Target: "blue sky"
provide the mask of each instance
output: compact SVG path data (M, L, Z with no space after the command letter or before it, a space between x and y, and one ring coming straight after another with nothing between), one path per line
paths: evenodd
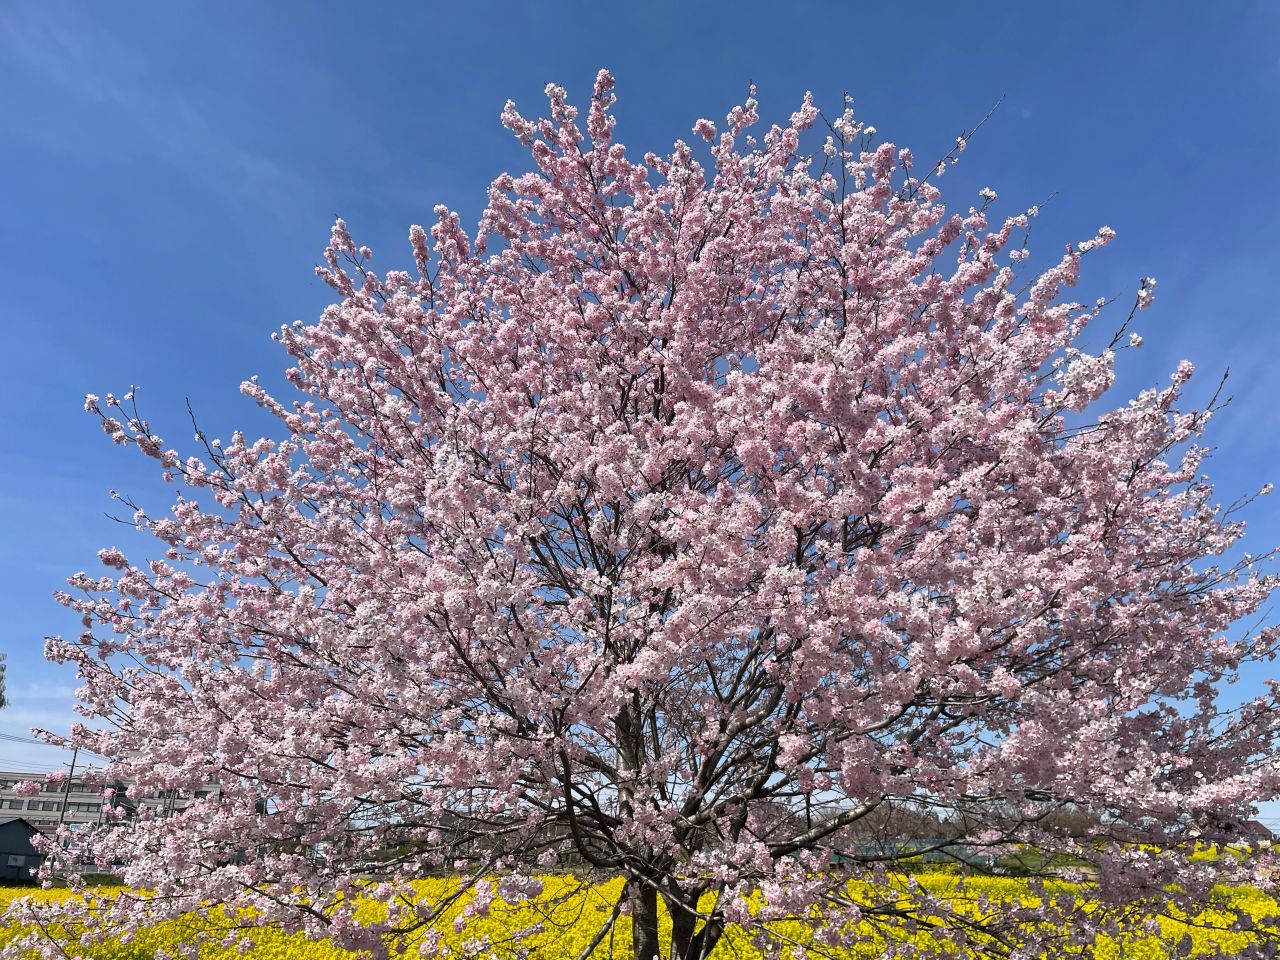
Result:
M82 3L11 0L0 7L0 114L3 118L0 316L9 362L0 393L0 603L7 614L0 647L8 655L10 707L0 713L0 734L24 736L32 724L66 728L74 678L41 660L42 637L79 627L50 597L75 570L95 570L100 546L136 546L132 532L106 518L113 488L160 509L169 499L147 462L110 444L82 407L82 395L140 387L144 414L179 448L191 437L182 402L188 397L210 434L271 429L236 388L253 373L274 384L286 361L269 337L279 324L316 317L330 293L311 273L337 214L382 267L411 265L406 230L442 201L473 223L494 174L527 168L526 156L497 120L506 98L537 114L547 81L564 83L581 103L601 65L617 74L619 137L635 151L666 148L702 115L719 120L755 81L765 120L786 118L808 89L831 112L848 90L862 118L924 159L940 156L1002 96L1002 105L940 185L956 207L967 208L983 185L998 190L1003 213L1055 196L1036 223L1032 244L1047 257L1109 223L1120 238L1087 261L1082 293L1131 300L1139 276L1159 277L1157 305L1138 316L1147 347L1123 354L1115 402L1165 378L1183 356L1197 362L1200 397L1229 366L1234 402L1208 435L1219 451L1209 465L1224 503L1279 477L1276 266L1280 261L1280 6L1270 2L878 3L401 3ZM67 758L50 749L0 738L0 766L52 767ZM1253 553L1280 544L1280 522L1266 499L1249 512Z

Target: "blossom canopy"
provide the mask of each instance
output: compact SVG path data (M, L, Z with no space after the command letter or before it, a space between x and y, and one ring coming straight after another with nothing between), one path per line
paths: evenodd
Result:
M1084 257L1113 237L1106 227L1036 275L1025 276L1027 212L989 223L994 191L960 214L946 211L935 181L964 146L927 170L844 111L825 118L808 98L786 123L761 131L754 96L665 155L632 156L614 139L613 79L601 72L583 126L561 87L549 86L550 119L529 121L509 103L501 119L530 151L531 172L496 177L474 236L443 206L430 229L410 228L415 270L380 273L339 220L318 271L337 294L318 321L281 330L297 402L279 400L253 379L242 390L279 420L281 438L206 440L196 457L170 450L127 398L86 399L112 439L156 459L180 492L169 513L134 515L160 546L149 563L104 550L109 576L77 575L61 600L84 616L84 634L47 642L48 656L77 666L88 716L70 741L111 759L104 775L136 791L217 789L166 817L143 814L68 836L43 867L51 875L76 858L125 863L125 882L149 893L27 909L119 928L226 904L253 908L255 919L381 954L399 943L435 951L434 908L408 894L413 878L454 871L472 917L531 892L550 869L624 878L637 960L659 953L658 902L670 912L673 956L706 957L730 924L754 930L767 950L787 947L780 918L800 919L828 949L863 932L930 929L930 942L885 934L890 953L1074 955L1152 910L1201 909L1224 881L1274 887L1271 854L1202 857L1205 845L1234 843L1257 802L1277 797L1275 690L1238 704L1221 696L1244 662L1274 657L1277 632L1232 629L1260 609L1276 581L1233 551L1243 525L1215 504L1198 438L1216 407L1184 409L1185 362L1164 387L1105 408L1133 311L1104 351L1085 353L1079 338L1106 305L1066 300ZM956 901L904 878L926 852L999 873L1017 866L1041 880L1037 904ZM385 900L385 917L359 916L355 891ZM1143 280L1135 307L1150 305L1155 281Z

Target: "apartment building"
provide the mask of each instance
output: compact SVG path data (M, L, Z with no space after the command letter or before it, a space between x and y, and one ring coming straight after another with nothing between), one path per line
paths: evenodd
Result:
M54 830L59 824L78 825L102 823L106 815L107 799L101 787L89 785L79 778L72 778L68 784L42 784L41 792L34 796L19 795L14 788L20 781L41 781L41 774L0 770L0 818L18 817L45 831ZM165 790L140 798L135 804L124 797L125 784L117 783L113 802L135 811L140 807L164 815L183 809L193 798L202 798L218 792L217 784L206 785L192 794L173 790Z
M20 817L40 829L50 829L61 823L74 824L96 824L104 818L105 798L101 788L88 785L76 778L69 783L57 785L43 784L41 792L34 796L19 795L14 788L21 781L40 780L40 775L15 771L0 771L0 816Z

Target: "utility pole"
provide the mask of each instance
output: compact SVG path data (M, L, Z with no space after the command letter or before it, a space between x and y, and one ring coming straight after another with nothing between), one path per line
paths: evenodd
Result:
M68 799L72 778L74 777L75 767L78 754L78 744L73 750L68 777L64 787L59 813L59 827L64 823Z

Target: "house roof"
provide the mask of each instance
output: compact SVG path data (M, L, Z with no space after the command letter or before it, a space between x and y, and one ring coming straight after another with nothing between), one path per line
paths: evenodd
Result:
M10 817L6 818L0 818L0 828L11 823L19 822L24 824L33 832L38 832L38 828L29 821L21 817Z

